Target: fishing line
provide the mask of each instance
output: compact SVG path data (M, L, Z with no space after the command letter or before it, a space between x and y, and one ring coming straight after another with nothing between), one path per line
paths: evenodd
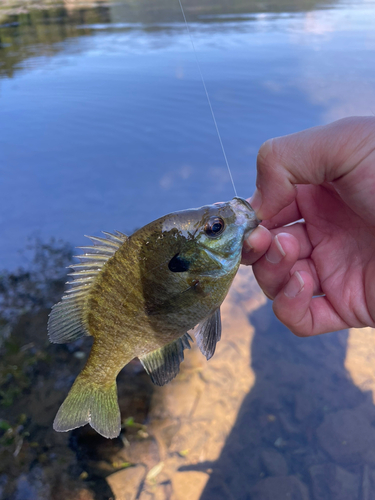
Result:
M224 147L219 130L208 92L200 65L192 35L185 14L181 1L182 0L178 0L184 20L185 24L193 49L196 61L197 66L201 77L202 82L209 106L212 116L217 133L226 164L236 197L237 197L237 193L234 182L225 151Z

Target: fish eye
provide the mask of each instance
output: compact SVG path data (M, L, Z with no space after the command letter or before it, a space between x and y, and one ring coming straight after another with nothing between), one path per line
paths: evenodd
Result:
M224 230L225 225L223 219L219 217L211 217L207 222L204 229L207 236L212 237L216 237L220 235Z

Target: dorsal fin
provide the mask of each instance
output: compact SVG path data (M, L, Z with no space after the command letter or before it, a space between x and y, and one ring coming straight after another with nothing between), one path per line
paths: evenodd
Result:
M54 343L64 343L73 341L85 335L90 335L84 323L83 316L83 309L86 298L92 284L104 265L108 260L128 238L127 236L115 230L115 234L103 232L107 238L92 237L86 236L93 242L93 246L78 247L86 252L76 257L82 262L68 266L75 271L67 275L73 278L66 284L70 287L65 293L60 302L53 306L52 310L49 317L48 326L49 340Z

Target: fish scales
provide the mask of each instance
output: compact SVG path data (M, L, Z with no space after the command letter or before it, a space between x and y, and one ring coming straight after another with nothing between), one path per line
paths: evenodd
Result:
M104 233L107 239L92 237L95 246L82 248L87 252L80 257L87 262L87 267L81 264L72 266L75 270L69 293L52 310L49 322L49 335L52 342L70 341L85 335L93 335L94 341L88 361L59 410L53 426L57 431L66 431L88 423L105 437L116 437L122 428L117 398L116 378L120 370L137 356L154 383L162 386L176 376L184 356L184 350L190 348L191 337L186 333L198 325L195 334L198 346L207 359L211 358L221 334L220 307L239 267L243 240L260 223L247 201L236 197L232 201L169 214L141 228L128 238L121 233Z

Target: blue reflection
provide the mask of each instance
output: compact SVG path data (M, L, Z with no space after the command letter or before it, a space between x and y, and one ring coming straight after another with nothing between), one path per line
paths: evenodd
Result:
M30 234L60 237L78 245L84 243L83 234L99 234L100 230L118 230L128 232L168 212L233 198L233 191L198 72L189 39L177 11L169 16L150 18L150 12L138 11L130 17L128 5L124 2L107 8L101 19L74 17L73 21L58 25L59 37L54 37L54 21L48 21L45 38L34 40L18 27L5 22L0 29L1 44L0 59L1 88L0 101L0 201L0 251L2 267L12 267L23 262L17 252ZM306 12L253 12L234 12L191 14L191 26L200 61L239 196L250 197L254 187L257 150L264 140L353 114L372 114L375 110L374 64L375 37L372 23L374 4L354 1L318 7ZM21 57L13 62L16 54L11 30L19 30L17 42Z

